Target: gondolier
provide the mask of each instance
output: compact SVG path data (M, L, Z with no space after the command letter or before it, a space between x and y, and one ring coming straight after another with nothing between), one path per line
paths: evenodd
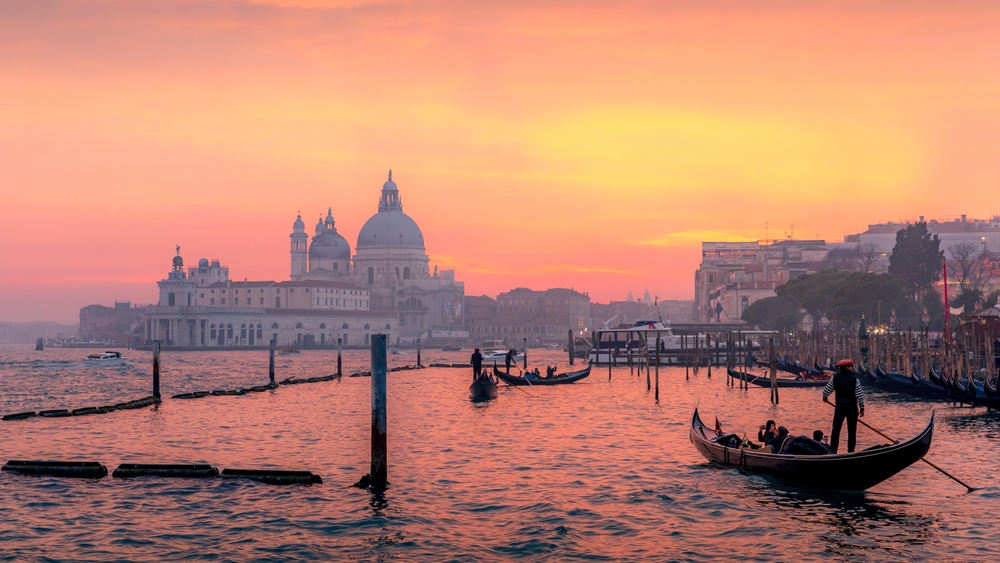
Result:
M508 373L510 372L511 364L516 353L514 349L510 349L505 356L505 362L506 370Z
M475 348L473 353L471 356L470 361L472 365L474 374L473 380L478 378L481 372L482 368L482 364L483 358L479 348Z
M832 379L828 382L823 391L823 401L829 403L829 396L835 393L835 409L832 430L830 437L830 448L833 453L837 453L838 449L840 432L846 418L848 431L847 450L849 454L855 451L858 418L864 416L865 399L860 383L853 370L853 360L841 360L837 365L837 372Z

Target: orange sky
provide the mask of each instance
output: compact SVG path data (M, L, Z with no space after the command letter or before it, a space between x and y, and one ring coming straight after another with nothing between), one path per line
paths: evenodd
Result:
M288 232L299 209L310 228L331 205L340 231L354 245L360 225L376 210L378 192L391 166L407 212L421 226L433 264L457 270L469 294L494 294L516 286L577 288L603 301L647 288L662 299L690 298L701 240L763 238L766 222L772 235L839 239L869 222L919 216L987 216L1000 210L1000 32L1000 6L993 2L542 2L158 1L78 2L11 0L0 3L0 232L6 265L0 272L0 322L45 319L75 322L80 306L122 299L149 303L178 243L188 263L218 256L236 279L286 279L288 272Z

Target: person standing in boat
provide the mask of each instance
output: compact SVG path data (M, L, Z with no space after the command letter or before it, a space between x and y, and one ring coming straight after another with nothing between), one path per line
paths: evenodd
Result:
M829 403L829 396L835 393L835 409L832 430L830 437L830 449L834 454L838 451L840 432L846 418L848 431L847 450L849 454L855 451L858 418L864 416L865 402L864 394L859 380L854 373L852 360L842 360L837 365L838 371L823 389L823 401Z
M480 352L480 348L475 348L473 353L470 359L473 369L474 376L474 380L478 378L482 371L482 364L483 358Z
M505 356L505 360L506 370L509 374L511 370L511 364L513 360L516 351L512 349L507 352Z

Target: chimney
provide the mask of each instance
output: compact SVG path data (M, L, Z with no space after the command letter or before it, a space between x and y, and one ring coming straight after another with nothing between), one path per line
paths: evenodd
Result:
M919 222L923 223L924 221L924 216L919 216Z
M966 214L962 214L961 216L961 220L963 223L966 222Z

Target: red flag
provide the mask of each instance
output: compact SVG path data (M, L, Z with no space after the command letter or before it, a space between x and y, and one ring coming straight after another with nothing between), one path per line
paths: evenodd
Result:
M722 430L721 424L718 418L716 416L715 421L715 433L718 435L722 435L723 431Z

